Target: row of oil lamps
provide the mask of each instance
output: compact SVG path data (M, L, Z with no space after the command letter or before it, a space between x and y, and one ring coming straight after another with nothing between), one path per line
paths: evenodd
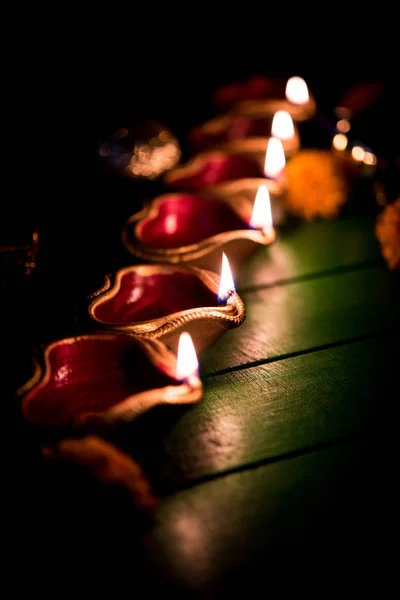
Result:
M276 236L272 220L280 217L280 199L285 190L284 171L286 160L298 150L300 144L296 121L312 118L316 107L302 78L291 78L286 85L284 98L252 97L233 103L228 112L194 129L189 137L202 150L188 164L177 166L166 174L164 183L172 188L171 192L153 199L126 222L121 239L130 254L146 263L125 268L105 278L104 285L88 298L86 334L56 341L39 350L35 355L33 376L19 391L23 417L37 426L90 430L127 422L155 405L193 403L199 401L203 394L197 355L213 343L230 328L239 326L245 320L245 307L235 288L230 266L235 270L257 249L272 243Z

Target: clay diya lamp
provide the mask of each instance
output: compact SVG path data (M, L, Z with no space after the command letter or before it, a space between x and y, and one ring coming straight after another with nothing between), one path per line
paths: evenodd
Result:
M219 149L229 153L237 154L241 153L250 155L265 154L268 140L271 135L281 139L286 157L292 156L300 148L300 141L298 131L289 113L283 110L278 112L271 118L256 114L252 116L229 114L221 115L194 128L189 134L189 142L196 151L203 151L207 149Z
M284 95L286 82L284 79L268 77L264 75L255 75L246 80L238 81L218 88L213 95L213 103L221 110L226 111L231 109L241 102L255 100L260 100L268 98L281 97Z
M148 339L160 339L176 353L181 333L188 332L191 336L198 353L213 343L230 328L237 327L244 321L245 313L244 304L237 294L233 295L229 303L222 305L218 298L221 279L216 273L199 268L156 264L126 267L106 278L104 286L92 295L92 299L88 308L88 314L97 327L118 330Z
M249 117L262 116L271 117L278 111L283 110L288 112L294 121L300 122L312 118L316 112L316 103L309 91L306 82L300 77L290 77L286 84L284 96L274 97L268 97L244 100L236 104L232 110L238 115L245 115Z
M222 181L206 188L206 191L221 198L230 199L234 202L238 199L247 199L248 202L254 203L257 193L260 188L267 187L271 205L272 217L274 224L282 224L286 219L286 215L283 203L287 189L287 185L285 173L286 160L282 142L279 138L271 137L268 141L267 150L265 154L263 177L246 177L228 181Z
M265 226L255 227L251 224L252 212L254 208L254 196L251 200L243 195L231 197L227 194L219 196L201 192L177 192L159 196L153 199L144 206L143 210L131 216L126 223L123 230L122 239L125 246L130 253L140 259L155 263L166 263L178 265L190 265L216 272L220 271L222 251L227 254L234 270L240 266L244 260L260 247L272 243L275 239L275 233L270 220L270 211L266 208Z
M190 404L201 400L203 389L197 371L193 369L194 357L190 356L190 369L183 377L184 365L180 367L178 376L178 361L174 354L158 340L141 339L121 333L100 332L58 340L45 346L35 360L33 377L18 391L22 401L21 408L23 416L32 424L67 429L71 427L88 428L125 423L153 407L162 404Z
M235 154L218 151L212 151L201 153L185 164L170 171L165 178L166 184L182 190L203 190L216 194L221 190L230 189L230 183L239 180L243 181L251 179L255 182L253 186L256 192L261 183L267 185L270 192L275 197L284 193L285 189L284 169L286 161L282 140L274 135L264 141L257 149L258 153L239 152ZM245 142L251 144L251 139Z
M219 150L214 150L200 153L184 164L176 167L167 173L164 177L164 182L166 186L178 189L192 190L203 189L221 182L248 177L262 177L263 173L263 158L265 155L266 141L263 151L260 155L244 151L236 153L230 153Z

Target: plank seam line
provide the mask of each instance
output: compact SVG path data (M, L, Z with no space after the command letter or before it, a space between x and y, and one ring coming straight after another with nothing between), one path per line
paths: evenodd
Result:
M192 488L196 486L232 475L246 471L250 471L258 468L312 454L317 452L334 448L355 441L364 435L367 430L361 430L335 439L299 449L289 451L278 455L265 458L233 467L228 469L212 473L188 480L179 485L163 486L164 492L167 495L183 490Z
M238 285L238 293L242 294L254 292L281 286L310 281L315 279L319 279L335 275L339 275L366 269L373 268L383 267L385 266L382 259L373 259L354 264L330 269L323 271L318 271L285 279L273 281L273 282L262 284L251 285L242 288Z
M349 338L312 347L276 356L246 363L212 372L204 375L205 379L227 374L284 360L290 359L346 345L361 342L395 333L398 328L399 327L395 326L392 328L361 335L353 338Z

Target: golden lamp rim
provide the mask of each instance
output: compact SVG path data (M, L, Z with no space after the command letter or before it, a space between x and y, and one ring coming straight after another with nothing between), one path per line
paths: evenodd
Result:
M270 194L273 196L280 196L286 192L286 184L285 177L280 175L277 179L263 178L241 178L229 181L226 181L211 185L205 189L205 192L218 197L229 200L229 198L236 198L242 194L247 192L250 190L255 193L256 193L260 185L266 185Z
M301 122L312 118L316 112L316 102L309 90L309 101L303 104L296 104L284 98L269 98L254 100L245 100L238 103L231 111L237 115L250 116L256 118L271 117L279 110L283 110L288 111L294 121Z
M171 385L160 388L154 388L135 394L130 395L122 401L106 410L95 413L94 420L101 423L116 424L129 421L156 405L163 404L189 404L198 402L203 396L203 385L199 377L191 378L190 384L176 380L176 358L172 351L158 339L146 339L129 335L123 332L104 331L72 336L56 340L41 348L40 361L33 357L33 373L26 383L17 390L16 395L22 398L21 409L25 419L24 408L33 393L43 388L49 382L52 372L50 362L50 353L57 346L61 344L73 344L82 340L93 339L116 339L122 336L131 342L139 345L143 350L152 364L157 369L154 357L158 357L166 369L165 374L178 382L176 386ZM84 428L88 421L84 420L81 424ZM74 428L80 427L74 424Z
M221 144L217 147L230 154L235 154L245 156L261 155L262 160L262 164L264 164L268 143L272 136L259 137L253 137L243 140L241 139L233 140ZM290 157L298 151L300 147L300 138L295 127L295 134L289 138L281 140L286 159Z
M226 154L223 150L219 149L211 149L209 150L204 150L198 153L187 161L185 164L178 165L173 169L166 173L164 179L167 183L171 184L175 183L176 179L181 176L182 173L189 174L195 173L195 175L205 162L208 157L221 158L225 158Z
M119 331L125 331L138 336L147 336L155 339L168 333L190 322L206 318L221 321L236 326L240 324L245 318L245 310L243 302L237 293L233 294L227 304L222 306L193 308L180 311L155 319L130 323L111 323L100 320L94 316L95 307L116 296L119 292L123 276L129 271L139 271L150 273L166 272L171 274L175 272L183 272L196 275L210 291L217 296L220 282L220 277L214 272L196 267L174 265L155 264L151 265L139 265L129 266L117 271L113 283L112 276L107 275L103 286L92 294L93 298L88 308L89 316L95 321L106 327Z
M263 145L268 144L269 134L264 136L253 136L246 138L241 138L223 142L213 142L210 140L205 143L209 145L209 151L222 151L230 153L246 153L266 151L266 145L263 150ZM222 133L228 128L231 120L236 115L233 113L229 113L225 115L220 115L197 126L193 131L196 132L202 132L205 136ZM300 136L296 122L293 122L294 131L294 135L286 139L281 139L284 150L287 157L291 156L300 149ZM257 113L253 117L261 119L266 118L265 113L258 116ZM205 154L208 150L203 150L198 154ZM248 145L248 150L245 149Z
M152 246L141 241L136 234L136 229L139 223L149 217L158 215L158 206L170 197L185 196L188 192L162 194L146 204L142 210L131 216L126 222L122 234L122 242L129 252L145 260L164 260L168 262L182 263L196 260L225 245L229 242L246 239L260 245L269 245L274 241L276 236L274 230L268 235L257 229L247 229L233 230L220 233L193 244L172 248L160 248ZM224 194L213 194L219 200L226 203L240 218L244 219L243 211L239 210L242 205L250 206L250 202L247 198L239 197L234 198ZM136 243L132 243L129 234L130 229L132 233L132 237ZM206 191L202 191L200 195L211 195Z

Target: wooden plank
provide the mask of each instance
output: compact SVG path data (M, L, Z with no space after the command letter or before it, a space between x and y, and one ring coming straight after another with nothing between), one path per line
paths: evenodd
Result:
M278 238L276 242L268 247L260 249L243 267L236 275L238 290L254 286L268 285L295 277L303 277L331 270L351 268L351 266L380 260L380 249L374 233L374 221L367 217L349 217L341 219L320 221L303 222L293 229L278 230Z
M225 369L328 344L382 330L400 323L400 288L397 277L385 267L374 268L270 288L242 295L246 308L247 315L244 323L238 328L227 332L220 340L201 355L201 366L203 375Z
M392 389L398 388L397 373L393 366L393 360L398 344L397 336L383 336L375 339L359 342L206 379L204 399L201 403L186 410L182 408L173 412L171 407L164 407L163 411L157 410L139 419L118 436L117 442L139 458L158 485L173 486L271 459L351 435L371 424L379 413L386 414L388 407L387 398L393 398Z
M163 589L179 590L185 598L239 598L255 588L271 589L272 583L279 583L296 573L302 575L297 582L306 580L307 590L321 581L342 585L356 582L358 590L372 583L365 570L372 567L374 575L381 578L387 572L390 561L386 550L385 526L389 526L395 514L394 501L390 507L390 495L385 478L388 461L381 448L378 457L366 441L362 440L218 479L175 494L165 499L161 507L156 527L148 543L148 559L154 571L152 580Z

